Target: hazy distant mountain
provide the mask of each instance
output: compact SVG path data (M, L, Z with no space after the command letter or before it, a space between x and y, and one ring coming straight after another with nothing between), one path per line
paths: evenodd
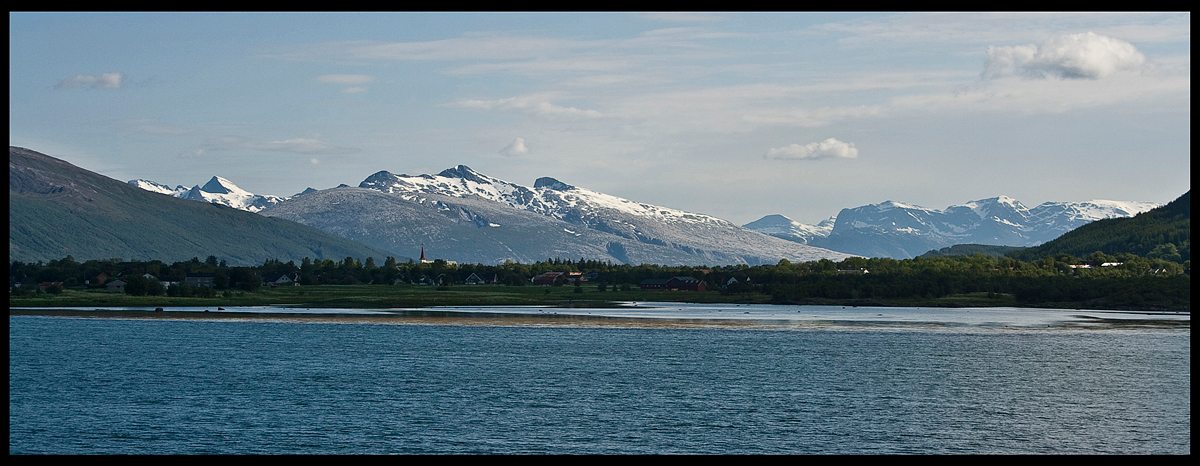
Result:
M801 243L807 244L814 239L828 236L832 231L837 217L831 217L815 225L809 225L797 222L779 214L772 214L745 225L746 228L777 237Z
M275 204L285 199L279 196L254 194L240 188L227 179L214 175L204 186L197 185L192 188L186 188L181 185L173 188L163 184L147 180L129 180L128 184L147 190L180 198L218 204L252 212L257 212L268 206Z
M335 188L292 198L263 210L262 215L283 217L399 253L416 251L423 243L428 255L461 262L498 263L507 260L526 262L556 258L581 258L637 264L705 265L777 263L780 259L806 261L824 258L840 260L850 255L786 241L746 229L714 217L631 201L573 186L548 178L540 178L532 188L492 178L460 165L435 175L397 175L384 171L373 174L355 188Z
M1035 246L1058 237L1080 226L1100 219L1129 217L1156 207L1155 203L1096 200L1084 202L1047 202L1031 209L1010 197L1001 196L952 206L940 210L892 201L841 210L832 228L824 235L814 234L797 239L798 235L779 230L786 217L770 216L747 225L758 231L816 246L858 255L873 257L911 258L930 251L958 244L1017 246ZM817 228L799 224L789 231L822 231Z
M332 259L399 256L387 251L371 247L297 223L207 203L199 203L156 194L80 168L58 159L27 149L10 146L10 259L26 262L56 260L71 255L78 260L119 258L172 262L213 255L232 265L259 265L267 259L294 260L298 262L303 258Z

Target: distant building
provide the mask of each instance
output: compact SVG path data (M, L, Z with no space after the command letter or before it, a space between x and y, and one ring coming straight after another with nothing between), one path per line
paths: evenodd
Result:
M298 274L292 273L290 274L282 274L269 276L269 277L263 281L268 285L273 287L282 286L299 286L299 279Z
M427 260L422 246L421 250L421 254L419 263L424 264L432 264L437 260ZM454 261L442 260L448 265L456 266L458 262Z
M473 285L485 283L485 281L476 274L472 273L464 280L464 284Z
M123 281L119 279L107 283L104 285L107 290L111 291L124 292L124 287L127 283Z
M651 279L643 280L640 284L640 288L644 290L654 290L659 289L672 290L701 291L706 291L706 284L702 281L692 277L675 277L668 279Z
M641 281L639 285L641 289L645 290L666 289L669 279L646 279Z
M207 287L211 288L215 286L215 273L186 273L184 284L195 287Z
M554 285L557 281L561 283L565 283L565 273L561 272L547 272L532 278L531 281L534 285L540 285L545 286Z

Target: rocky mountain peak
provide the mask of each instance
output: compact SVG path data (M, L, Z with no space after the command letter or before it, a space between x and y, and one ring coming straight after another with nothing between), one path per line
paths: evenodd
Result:
M535 180L534 187L537 188L545 188L560 191L566 191L574 188L574 187L550 177L542 177Z

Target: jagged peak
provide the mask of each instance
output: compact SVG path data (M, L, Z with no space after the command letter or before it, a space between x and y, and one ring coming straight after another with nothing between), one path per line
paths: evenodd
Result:
M535 180L534 188L546 188L554 190L562 191L574 189L574 187L550 177L542 177Z
M437 175L439 176L453 178L457 178L484 183L489 182L487 178L465 165L460 165L444 170Z
M200 190L205 192L217 194L226 194L246 192L227 179L217 176L213 176Z

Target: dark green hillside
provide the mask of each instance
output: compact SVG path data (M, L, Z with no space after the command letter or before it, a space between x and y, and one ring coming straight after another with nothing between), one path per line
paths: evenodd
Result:
M975 254L982 254L990 256L1001 256L1010 254L1024 249L1023 247L1013 246L1003 246L972 244L959 244L935 250L931 250L920 256L925 258L936 257L948 257L963 256Z
M1011 257L1027 261L1067 254L1078 257L1085 257L1097 251L1110 255L1129 253L1144 257L1165 259L1181 263L1190 260L1190 191L1170 203L1132 217L1101 220L1082 226L1040 246L1009 253Z
M143 190L28 149L10 147L10 261L50 261L69 255L80 258L158 259L180 262L195 257L215 256L233 265L262 264L266 259L301 260L305 257L320 259L329 258L340 260L346 257L382 259L393 254L293 222L206 203L180 199Z

